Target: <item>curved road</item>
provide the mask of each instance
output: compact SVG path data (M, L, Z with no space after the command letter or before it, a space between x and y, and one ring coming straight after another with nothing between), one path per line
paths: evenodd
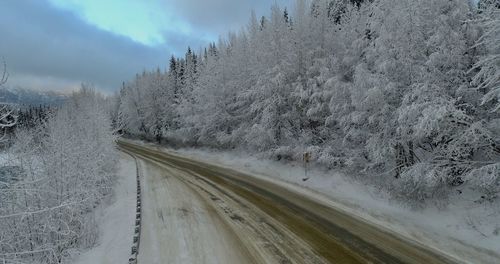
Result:
M143 214L139 263L456 263L456 261L435 252L421 245L388 232L318 201L263 179L256 178L237 171L193 160L145 146L137 145L128 141L119 140L118 145L121 150L135 156L140 162L140 172L143 179Z

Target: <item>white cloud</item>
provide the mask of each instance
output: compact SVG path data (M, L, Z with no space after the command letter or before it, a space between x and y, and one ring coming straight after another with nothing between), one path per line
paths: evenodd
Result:
M134 74L143 70L165 65L170 53L166 48L154 48L139 44L128 38L112 34L87 24L76 18L74 14L53 8L41 1L0 1L0 34L2 38L0 42L0 57L5 57L11 77L8 86L25 85L30 82L21 82L24 76L39 77L41 81L50 76L52 82L57 79L62 80L58 83L64 83L68 81L72 83L91 82L105 90L114 90L120 87L121 82L132 78Z
M82 82L91 82L102 89L110 91L118 89L122 81L130 80L137 72L158 67L165 68L171 54L183 55L188 45L195 49L204 46L210 41L216 41L219 35L225 35L228 30L237 30L246 25L252 8L260 15L268 14L273 1L265 0L246 1L224 0L150 0L142 2L141 8L125 8L111 0L105 5L100 1L91 0L99 12L99 19L83 13L75 10L78 2L72 0L63 8L48 4L46 1L0 1L0 58L5 57L11 76L8 86L35 86L39 88L52 87L59 89L71 89ZM158 31L164 44L153 47L141 44L133 40L132 33L126 31L116 32L123 20L129 17L133 26L129 30ZM279 4L289 4L294 0L278 0ZM149 14L152 20L144 21ZM116 11L112 5L108 3L115 3ZM49 0L53 2L61 2L57 0Z

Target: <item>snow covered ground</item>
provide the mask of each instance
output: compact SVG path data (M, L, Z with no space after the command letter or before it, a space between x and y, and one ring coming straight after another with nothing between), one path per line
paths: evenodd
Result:
M476 203L472 197L461 196L452 198L449 206L445 208L433 207L418 211L412 210L390 200L387 194L378 189L355 182L341 173L314 168L308 169L308 175L310 179L304 182L304 168L298 164L286 164L260 159L237 152L216 152L208 150L182 149L173 152L199 160L220 164L227 167L250 173L257 177L265 177L294 190L305 193L318 199L363 218L368 221L401 234L407 237L447 254L470 263L500 263L500 209L496 205Z
M100 207L96 211L96 216L100 230L100 236L98 239L97 246L79 256L74 262L78 264L101 264L128 263L132 242L134 222L135 218L136 190L136 167L134 159L127 155L121 154L118 176L117 182L114 189L114 195Z

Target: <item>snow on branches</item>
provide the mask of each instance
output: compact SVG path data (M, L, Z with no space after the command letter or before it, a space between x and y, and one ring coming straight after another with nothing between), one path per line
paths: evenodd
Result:
M17 129L13 147L8 151L11 158L10 165L0 169L12 168L9 173L16 174L16 179L7 186L0 186L0 259L10 263L68 263L79 249L92 246L99 234L91 212L111 190L117 159L111 127L105 104L105 100L91 88L83 86L81 90L74 93L64 105L49 117L47 121L36 126Z
M229 149L237 147L275 159L297 160L306 149L314 152L315 161L330 167L348 168L385 187L403 200L422 202L443 197L457 188L483 186L482 182L493 182L479 175L498 169L500 150L498 100L500 71L498 62L499 32L498 7L481 0L480 10L461 0L375 0L369 1L297 0L293 13L274 4L269 17L257 18L253 12L247 27L239 32L233 33L195 54L190 48L182 58L171 58L168 72L145 72L125 84L118 97L120 102L115 115L122 123L126 133L178 144Z
M0 138L0 142L2 142L5 138L7 134L7 129L11 128L15 126L17 122L17 116L15 112L15 109L11 104L5 103L0 102L0 129L1 133ZM8 78L7 66L5 62L3 62L3 69L1 74L0 75L0 88L7 82ZM2 99L1 97L0 100Z

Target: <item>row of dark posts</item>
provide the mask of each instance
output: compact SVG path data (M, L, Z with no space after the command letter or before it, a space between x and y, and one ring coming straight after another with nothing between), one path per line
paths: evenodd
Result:
M140 237L141 229L141 186L140 182L139 169L137 160L136 159L137 181L137 201L136 210L135 227L133 239L133 244L131 250L131 256L129 259L129 264L137 264L137 259L139 252Z

